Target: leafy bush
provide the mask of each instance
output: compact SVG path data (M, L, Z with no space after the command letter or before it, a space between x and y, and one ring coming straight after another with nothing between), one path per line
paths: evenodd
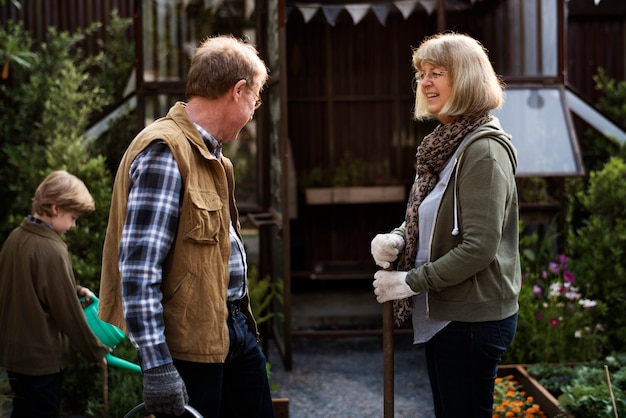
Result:
M102 399L104 393L100 392L101 396L89 398L86 412L89 417L99 418L118 417L122 417L134 407L143 401L142 386L142 377L140 373L135 373L128 370L112 367L108 367L108 377L107 381L108 389L108 403L106 409ZM137 352L128 339L126 339L116 347L113 353L114 355L137 364Z
M609 418L626 415L626 358L624 354L608 356L601 360L582 364L571 365L543 363L529 366L527 370L536 380L557 398L561 408L576 417L588 417ZM613 396L617 411L613 410Z
M613 120L624 128L626 128L626 123L624 117L626 114L626 81L621 81L619 82L609 77L603 68L598 68L598 72L593 78L596 90L602 91L603 95L599 100L598 107Z
M250 265L248 272L248 286L250 303L253 314L258 325L264 324L271 319L274 315L272 311L272 304L276 298L282 302L282 284L277 282L272 282L270 275L259 279L258 267L255 265Z
M587 189L578 193L577 198L590 214L582 223L580 227L570 232L568 239L568 247L572 257L571 267L577 271L577 279L581 286L585 288L589 298L601 300L610 308L602 320L609 340L608 352L618 350L626 344L626 316L617 313L626 312L626 220L623 216L626 211L626 190L623 186L626 179L626 163L620 158L612 158L599 172L591 172Z
M598 358L602 355L603 339L603 328L597 319L606 311L604 303L586 298L576 283L575 273L568 267L569 259L563 255L558 255L554 261L550 261L543 269L537 272L525 272L520 297L520 305L517 334L513 343L507 352L505 361L515 363L591 361Z
M111 68L109 64L117 62L116 52L110 49L96 56L85 56L78 47L79 43L102 25L97 23L75 33L61 32L49 27L45 43L36 43L24 29L22 24L9 21L7 25L0 28L0 42L11 47L3 51L3 71L0 92L0 155L4 163L0 166L0 193L5 203L0 209L0 237L4 240L8 234L30 211L32 197L37 186L50 171L64 168L84 181L95 200L96 211L82 216L75 227L62 237L68 244L77 281L95 291L99 285L103 241L108 218L112 178L104 158L95 151L85 132L91 120L97 117L106 106L118 99L111 94L120 79L127 79L119 71L128 71L132 63L117 69ZM101 375L101 369L79 357L66 371L64 381L64 407L71 411L84 411L88 404L102 402L103 392L102 379L94 378ZM111 401L131 397L130 385L141 388L141 383L135 380L126 384L109 385ZM123 20L114 14L111 26L107 32L121 37L130 20ZM126 51L132 46L118 38L108 45ZM114 382L119 371L112 371L109 377ZM103 76L115 79L114 83L105 83Z

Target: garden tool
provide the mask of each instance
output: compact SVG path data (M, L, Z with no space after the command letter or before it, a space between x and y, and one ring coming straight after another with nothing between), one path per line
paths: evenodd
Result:
M383 345L384 367L384 418L394 418L394 324L393 301L388 301L383 304Z
M119 328L111 324L101 320L98 316L99 299L94 296L90 297L91 302L86 305L83 308L88 324L93 332L104 345L113 349L126 337L125 333ZM141 369L139 365L120 358L115 356L107 352L106 359L108 365L136 372L141 373ZM81 303L85 302L84 298L81 298Z
M140 403L127 413L124 417L125 418L132 418L135 414L144 409L145 409L145 403ZM189 405L185 405L185 410L187 414L195 418L203 418L201 414L195 409Z

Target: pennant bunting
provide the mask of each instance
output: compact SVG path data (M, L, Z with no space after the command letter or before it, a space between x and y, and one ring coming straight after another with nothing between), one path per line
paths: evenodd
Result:
M320 4L295 4L298 9L302 13L305 23L308 23L313 17L317 12L321 6Z
M213 0L211 7L212 12L215 14L218 9L223 2L225 0Z
M344 10L344 6L340 5L322 5L322 10L327 21L331 26L335 26L336 20L340 12Z
M426 11L428 15L430 15L436 10L437 6L437 0L420 0L419 2Z
M379 2L374 0L370 3L323 4L319 3L287 3L287 16L294 9L298 9L304 18L307 24L321 8L326 20L331 26L335 25L342 10L346 9L356 26L367 14L371 9L380 23L385 27L388 15L394 8L399 10L405 20L414 12L419 3L429 16L438 9L438 0L398 0L386 2ZM472 5L483 0L472 0L463 2L447 0L447 7L451 7L457 10L468 8ZM225 0L203 0L213 4L220 4ZM599 4L601 0L594 0L595 4Z
M388 15L391 8L391 4L387 3L382 3L384 4L372 4L371 7L372 10L378 19L380 23L384 26L386 26L386 20Z
M370 4L346 4L345 8L351 16L353 21L355 25L359 23L367 13L370 9Z
M250 19L255 9L255 1L253 0L245 0L245 15L246 19Z
M411 15L417 4L417 0L401 0L399 1L395 1L394 3L395 5L402 14L405 20Z

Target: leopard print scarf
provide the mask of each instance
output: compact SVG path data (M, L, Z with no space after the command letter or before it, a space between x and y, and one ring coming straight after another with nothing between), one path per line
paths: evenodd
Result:
M418 209L422 201L432 190L439 180L439 174L448 162L464 138L480 126L490 121L492 117L487 114L479 117L470 117L462 116L447 124L439 124L433 132L426 136L418 147L416 167L417 174L408 199L405 220L405 228L404 232L405 248L401 255L397 268L401 271L407 271L414 268L418 247L419 238L418 221ZM412 315L412 297L400 300L394 300L394 321L397 327Z

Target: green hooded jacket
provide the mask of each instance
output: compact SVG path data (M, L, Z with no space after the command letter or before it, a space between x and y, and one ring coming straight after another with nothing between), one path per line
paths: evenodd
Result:
M521 286L521 271L519 253L519 213L517 189L514 175L517 165L517 154L509 136L501 128L498 120L494 118L491 122L481 126L463 142L454 166L452 177L440 201L431 237L429 262L408 272L406 282L416 292L429 291L428 306L429 316L436 319L470 322L479 322L505 319L518 311L518 297ZM403 234L403 225L392 232Z

